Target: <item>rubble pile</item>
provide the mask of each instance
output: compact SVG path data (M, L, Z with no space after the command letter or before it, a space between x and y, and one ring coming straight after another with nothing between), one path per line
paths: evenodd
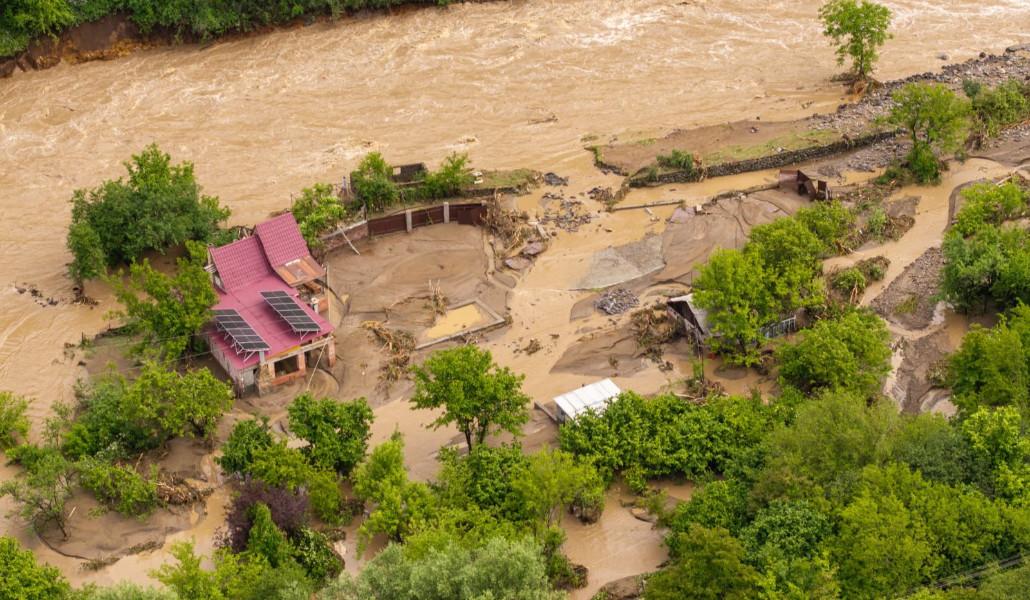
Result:
M639 305L639 300L635 294L629 290L624 288L615 288L605 292L594 303L595 308L610 315L621 314Z
M593 217L581 200L550 194L545 194L544 198L558 201L548 203L540 223L546 225L553 225L567 232L576 232L582 226L590 223Z

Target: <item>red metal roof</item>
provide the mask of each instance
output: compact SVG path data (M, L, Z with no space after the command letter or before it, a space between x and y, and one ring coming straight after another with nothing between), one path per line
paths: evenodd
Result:
M301 259L309 255L309 249L292 214L288 212L255 226L255 232L263 247L269 263L275 268L282 266L291 261Z
M272 267L286 264L274 262L286 258L286 262L309 256L309 251L291 214L287 213L255 227L257 234L220 247L210 249L211 258L221 282L221 288L216 286L219 300L214 309L235 309L270 346L266 356L271 357L323 336L333 331L334 327L297 296L297 291L285 282ZM269 306L260 292L282 290L294 297L303 309L321 328L318 332L301 337ZM247 368L259 362L260 358L257 353L247 358L236 353L221 333L212 327L207 333L210 343L220 348L236 370Z
M210 248L211 257L222 283L224 290L228 292L247 286L261 278L274 274L264 253L260 242L257 237L251 236L217 248Z

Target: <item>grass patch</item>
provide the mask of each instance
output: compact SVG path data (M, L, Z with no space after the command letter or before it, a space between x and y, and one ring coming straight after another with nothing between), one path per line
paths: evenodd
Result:
M910 295L907 299L897 305L893 312L898 315L906 315L914 313L918 306L919 298L917 295Z
M751 145L730 145L720 150L707 154L704 158L705 164L711 165L755 159L776 154L780 152L800 150L808 147L826 145L842 138L835 130L809 130L807 131L793 132L773 138L763 143Z
M540 176L538 172L530 169L516 169L512 170L483 171L481 177L482 181L471 186L471 189L519 188L531 186L536 184Z

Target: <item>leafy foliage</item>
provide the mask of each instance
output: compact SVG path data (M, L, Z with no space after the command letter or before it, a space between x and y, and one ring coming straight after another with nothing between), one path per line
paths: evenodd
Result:
M282 488L274 487L261 481L245 480L232 500L226 515L226 531L221 544L238 553L246 550L250 532L254 521L254 507L260 504L267 508L271 519L274 525L291 536L297 536L308 523L309 502L306 492L295 492Z
M217 295L212 285L210 276L205 270L206 250L201 244L188 244L189 257L178 260L178 269L174 276L166 275L153 268L147 260L132 264L127 282L113 280L115 295L124 308L121 313L130 328L142 337L135 348L136 352L148 358L171 360L179 359L193 343L196 335L212 318L211 308L217 301Z
M8 448L16 444L19 437L24 439L28 434L30 424L26 414L29 403L27 399L7 391L0 391L0 450Z
M31 551L22 549L15 538L0 535L0 571L3 575L0 579L0 598L6 598L24 600L51 600L66 597L70 591L70 586L57 568L44 564L39 564Z
M312 464L321 469L331 469L346 475L359 463L366 453L373 413L364 398L348 402L339 402L330 398L315 399L309 394L303 394L295 399L288 409L290 429L300 438L310 442L303 450Z
M72 492L74 473L72 466L56 449L31 446L24 446L8 451L8 456L25 467L26 473L22 477L0 482L0 497L10 496L16 505L8 516L18 516L30 524L38 532L42 532L48 525L55 525L67 537L66 525L67 517L65 505Z
M120 513L131 516L146 516L158 505L156 468L152 470L149 477L143 477L135 468L115 464L93 457L87 457L77 462L75 466L82 486L93 493L99 500Z
M137 378L130 383L123 375L112 372L102 376L82 390L81 413L65 437L64 450L73 458L92 455L103 450L113 450L117 457L156 448L172 437L207 437L212 433L219 417L231 407L233 397L228 385L216 379L207 369L183 372L170 371L156 363L145 363Z
M263 415L259 418L253 418L236 422L228 438L222 447L222 455L215 459L226 473L240 475L249 473L256 453L271 446L274 442L268 423L268 418Z
M953 400L963 416L971 414L982 406L1015 406L1026 414L1030 409L1030 347L1030 308L1020 304L1011 314L1009 319L1004 318L995 328L988 330L976 325L966 334L959 349L949 359L949 383L954 393Z
M411 401L418 409L442 409L442 413L433 423L434 427L453 425L463 434L470 449L484 442L488 434L503 431L518 435L528 419L527 405L530 398L520 389L524 377L494 363L490 353L471 344L434 352L422 365L413 368L415 391Z
M426 174L422 181L422 193L429 198L444 198L457 195L461 189L473 183L474 179L471 169L468 165L468 154L452 153L446 157L438 170Z
M712 473L723 473L748 453L772 421L773 413L758 400L734 397L713 397L704 405L691 404L671 395L646 399L631 392L626 392L608 404L603 414L586 413L560 427L559 438L561 448L593 463L605 479L621 472L632 487L643 491L647 478L680 475L693 479Z
M891 11L885 6L866 0L832 0L820 7L820 17L825 27L824 34L832 39L837 46L836 52L839 65L843 65L847 57L852 60L851 74L859 78L866 78L872 71L878 56L878 49L891 37L888 31L892 17Z
M677 545L680 549L677 559L671 566L658 572L648 580L644 596L645 600L669 600L686 598L709 599L742 599L753 598L759 581L758 573L744 562L744 549L725 529L709 529L693 524L686 533L675 534L682 537Z
M1010 79L992 89L985 89L974 82L964 81L964 88L972 104L973 124L974 130L981 139L997 136L1003 128L1027 119L1030 115L1030 86L1016 79Z
M876 393L883 379L890 371L889 333L883 320L869 310L850 310L837 319L822 320L802 333L798 341L784 344L777 349L776 356L780 364L780 379L807 392L823 389L847 389L871 395Z
M688 174L693 172L695 165L695 160L693 154L676 149L674 149L667 155L659 155L655 158L660 166L670 169L676 169L686 171Z
M892 93L894 103L886 120L890 124L904 129L910 137L913 147L908 156L909 167L921 182L932 182L939 176L938 161L934 156L933 152L947 152L957 149L963 140L968 126L969 103L941 84L910 83Z
M351 182L355 193L358 198L369 211L374 212L381 211L397 203L400 197L400 192L392 177L393 173L392 167L388 164L379 152L372 152L365 156L355 171L351 173Z
M447 543L436 551L423 555L414 555L405 551L405 546L391 544L368 563L356 578L347 575L318 594L318 600L406 600L412 598L428 600L473 600L489 598L515 598L529 600L557 600L565 595L551 590L539 545L530 539L508 540L501 538L493 538L480 547L471 548L453 541Z
M171 164L170 156L151 144L125 164L129 179L110 180L91 190L77 190L72 197L72 217L68 241L74 259L68 271L77 281L101 275L98 257L103 256L103 266L109 267L138 260L149 250L165 251L169 247L191 240L209 241L216 232L219 224L228 218L229 210L220 206L217 198L201 195L191 163Z
M572 454L559 450L544 449L531 456L525 472L514 484L528 504L529 510L549 527L558 525L561 516L569 507L576 505L581 510L599 511L604 502L604 484L592 465L577 462Z
M433 500L429 488L424 484L409 481L404 465L403 439L396 433L390 440L375 448L353 474L354 491L358 498L375 504L375 508L359 529L359 548L363 550L364 546L371 537L378 533L387 534L393 541L399 541L416 531L418 527L433 512Z
M318 183L309 188L304 188L298 197L294 198L290 209L308 246L313 249L321 246L320 235L328 232L347 216L347 211L331 184Z

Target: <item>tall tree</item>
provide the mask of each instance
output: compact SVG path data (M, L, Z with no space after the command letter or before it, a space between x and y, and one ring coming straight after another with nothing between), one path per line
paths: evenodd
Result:
M524 376L514 374L509 368L497 366L489 352L472 345L468 345L435 352L420 366L414 367L415 393L411 400L418 409L442 409L442 414L431 424L435 428L454 424L464 436L469 448L484 442L488 434L505 431L517 436L528 419L527 404L530 398L520 389Z
M178 260L178 269L174 276L165 275L152 267L147 260L132 265L128 282L114 281L115 293L124 308L120 315L125 317L127 324L143 337L134 349L146 357L170 360L178 359L192 346L195 336L211 319L211 308L218 300L209 275L205 270L206 250L201 244L188 244L189 257Z
M363 459L367 448L373 414L365 399L361 398L350 402L340 402L330 398L315 399L309 394L305 393L295 399L288 409L290 430L310 444L303 449L312 463L320 468L331 469L346 475Z
M821 7L820 14L825 29L824 34L832 39L837 46L836 52L839 65L843 65L846 59L850 58L852 62L851 73L858 79L866 79L872 71L878 56L879 49L890 37L888 31L892 17L891 12L887 7L867 0L832 0Z
M941 84L909 83L892 94L894 104L886 120L891 124L904 129L908 134L913 146L907 157L909 168L921 182L935 181L939 178L940 164L937 154L957 149L963 140L969 123L969 103Z
M683 538L678 545L680 553L673 565L657 573L648 580L643 597L647 600L744 600L756 597L759 581L758 573L744 561L744 551L739 542L723 528L710 529L693 524L686 533L677 534Z

